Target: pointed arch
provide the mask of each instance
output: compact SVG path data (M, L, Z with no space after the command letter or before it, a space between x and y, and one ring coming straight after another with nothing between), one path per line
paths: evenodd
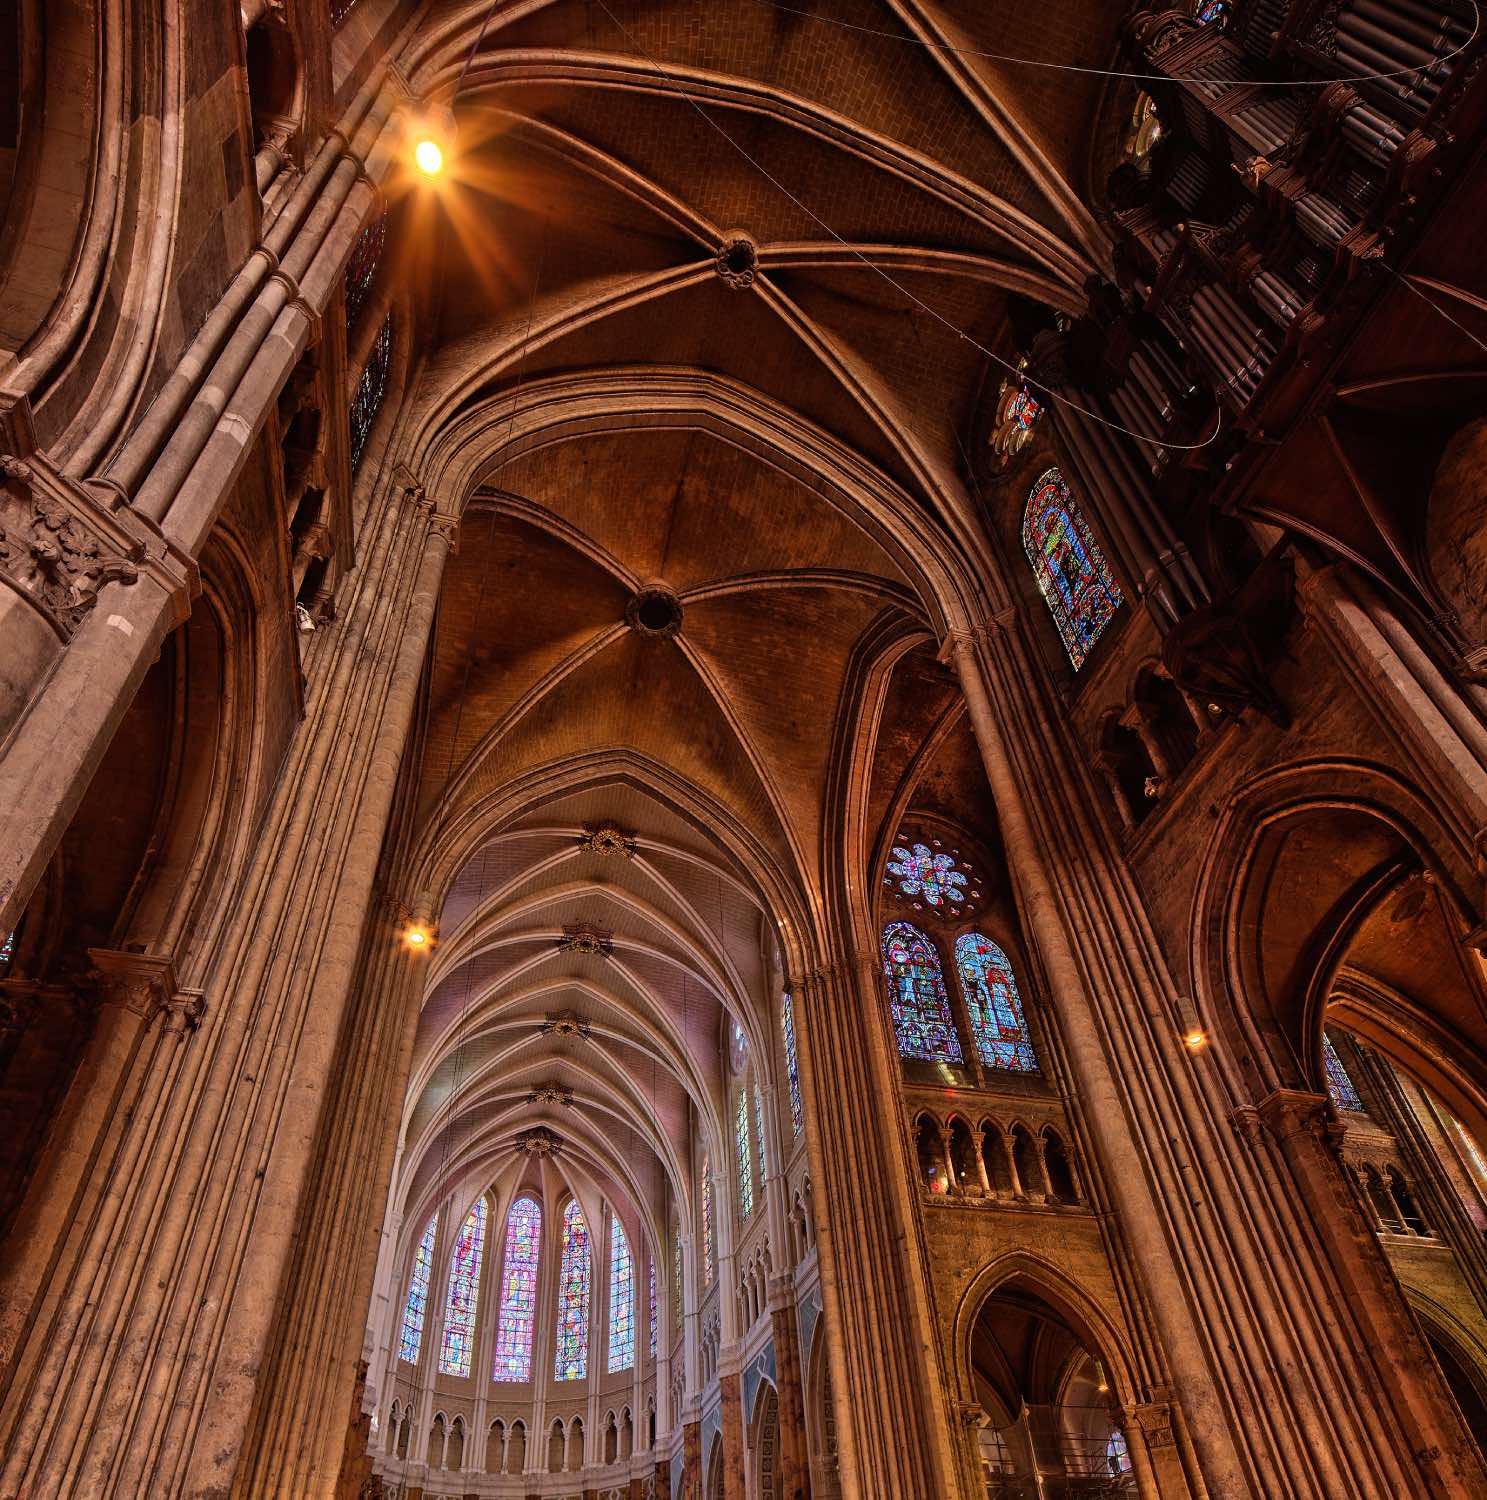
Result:
M525 1194L514 1201L507 1216L493 1381L502 1382L525 1382L530 1380L543 1209L535 1198Z
M1047 469L1032 486L1025 509L1022 530L1024 549L1075 671L1079 669L1124 599L1122 593L1086 523L1059 468Z
M803 1127L803 1112L793 1011L793 1000L791 992L787 990L782 995L781 1022L784 1044L793 1134L799 1138Z
M881 945L884 970L888 983L892 1018L899 1054L905 1059L957 1063L964 1062L960 1040L955 1028L938 950L925 933L907 921L893 921L884 928Z
M486 1232L487 1203L483 1194L470 1210L458 1236L451 1259L438 1367L440 1373L462 1378L468 1377L471 1369L479 1289Z
M975 1047L982 1063L990 1068L1018 1072L1040 1072L1032 1044L1010 960L999 945L979 931L962 934L955 943L956 968L969 1013Z

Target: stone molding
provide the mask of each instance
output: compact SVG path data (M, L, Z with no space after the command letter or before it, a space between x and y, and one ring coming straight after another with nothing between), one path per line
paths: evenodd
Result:
M69 641L94 607L100 590L109 582L135 583L142 574L152 577L171 598L177 626L189 616L191 599L199 592L198 569L143 516L121 504L117 486L101 486L101 495L63 474L36 446L29 406L23 398L0 398L0 580L43 616L64 644Z
M93 965L89 975L99 1007L118 1006L140 1017L147 1026L158 1016L163 1017L163 1030L182 1038L195 1030L204 1014L205 1004L202 991L179 988L176 980L173 959L166 955L141 954L95 948L87 950Z

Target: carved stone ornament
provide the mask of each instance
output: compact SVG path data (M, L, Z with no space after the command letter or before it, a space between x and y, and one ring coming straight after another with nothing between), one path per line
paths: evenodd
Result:
M593 956L597 955L608 956L612 951L612 933L587 923L565 926L562 936L556 940L556 946L566 952Z
M589 1024L572 1012L563 1012L548 1016L539 1027L541 1034L564 1037L575 1036L586 1038L590 1037L591 1031Z
M560 1153L564 1143L558 1135L545 1127L539 1127L517 1134L516 1145L521 1152L533 1156L554 1156Z
M605 856L619 854L627 858L632 858L638 845L635 838L622 832L619 827L610 822L594 827L586 827L583 833L579 835L578 842L586 851Z
M168 956L132 953L101 949L89 949L93 967L88 976L101 1006L116 1005L142 1018L147 1025L160 1015L165 1030L182 1039L199 1025L205 1006L201 991L180 989L176 983L173 961Z
M0 455L0 473L6 481L0 498L0 572L20 591L30 596L64 640L70 639L107 582L136 582L142 549L137 543L126 554L109 546L64 503L37 482L37 471L30 462Z
M1174 1441L1172 1430L1172 1410L1170 1404L1163 1402L1154 1402L1135 1407L1133 1414L1145 1438L1148 1448L1162 1448L1172 1446Z
M556 1104L571 1108L575 1102L572 1091L555 1083L548 1083L534 1088L528 1095L526 1100L527 1104Z
M758 265L758 249L753 239L744 232L735 230L725 234L716 257L717 272L726 285L735 290L746 290L753 285Z

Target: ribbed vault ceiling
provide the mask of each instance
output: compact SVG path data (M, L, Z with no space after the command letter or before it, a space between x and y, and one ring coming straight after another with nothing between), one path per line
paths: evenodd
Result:
M736 1017L769 1079L782 924L839 910L843 869L862 865L922 780L933 805L955 815L953 783L980 780L949 676L920 642L939 628L925 557L958 557L997 588L965 444L1002 372L975 344L1015 357L1008 294L1071 310L1107 249L1087 210L1090 141L1107 98L1100 77L1001 64L924 42L1099 66L1113 55L1118 12L1084 0L1029 29L1025 7L907 0L801 0L831 26L759 0L500 4L471 57L488 5L435 6L415 41L408 76L421 97L448 97L463 69L455 178L410 215L438 267L413 406L412 445L430 488L464 510L459 552L446 575L429 675L418 789L418 851L444 898L413 1061L398 1198L412 1225L444 1194L538 1180L611 1199L634 1223L658 1224L665 1183L690 1206L694 1138L719 1157L726 1134L726 1026ZM650 638L627 625L626 604L649 585L673 591L684 614L676 635ZM636 838L634 857L586 852L579 834L609 822ZM539 1167L516 1148L519 1134L545 1124L568 1144ZM565 951L563 931L585 925L608 934L607 954ZM744 288L726 247L746 236L757 258ZM565 400L580 414L546 428L531 412ZM572 1012L580 1034L542 1030L548 1017Z

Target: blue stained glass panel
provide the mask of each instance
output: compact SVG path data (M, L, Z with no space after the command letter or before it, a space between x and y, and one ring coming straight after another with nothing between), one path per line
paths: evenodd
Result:
M754 1110L759 1174L761 1183L767 1174L764 1117L761 1086L756 1078L754 1085Z
M1354 1084L1350 1077L1329 1036L1324 1031L1323 1042L1324 1064L1327 1077L1328 1091L1337 1109L1354 1112L1364 1112L1363 1104Z
M462 1227L453 1252L441 1341L439 1368L441 1373L463 1378L470 1376L480 1278L486 1231L487 1205L483 1196L471 1210Z
M654 1255L648 1257L648 1301L649 1323L649 1357L653 1362L657 1357L658 1325L657 1282Z
M793 997L788 991L783 994L782 1005L782 1027L784 1038L793 1133L799 1137L803 1127L803 1115L793 1011Z
M958 937L955 947L956 965L969 1012L973 1039L981 1062L991 1068L1022 1072L1039 1072L1010 961L999 945L980 933L968 933Z
M589 1232L577 1199L572 1199L563 1214L554 1377L561 1380L586 1378L591 1274L591 1249Z
M634 1363L635 1346L633 1264L629 1244L622 1225L617 1216L612 1215L610 1242L610 1314L607 1368L610 1373L632 1367Z
M1038 479L1029 496L1021 532L1025 551L1074 669L1079 669L1124 598L1075 503L1067 484L1058 468L1050 468Z
M753 1181L750 1146L748 1107L748 1097L745 1089L740 1088L737 1095L735 1114L735 1124L740 1214L746 1220L753 1212Z
M925 934L908 922L891 922L883 931L881 947L890 998L891 1013L900 1056L905 1058L958 1064L963 1062L962 1048L954 1025L938 952Z
M428 1223L417 1249L406 1302L399 1343L399 1359L417 1365L426 1315L426 1307L438 1218L437 1212Z
M704 1284L710 1288L713 1278L712 1189L709 1158L704 1157L702 1165L701 1196Z
M351 401L349 419L352 469L358 465L385 393L392 341L392 318L390 312L379 330Z
M933 851L923 843L915 842L910 845L893 847L887 867L889 874L897 878L898 890L906 897L922 896L929 905L937 907L944 902L959 904L965 900L968 877L955 867L955 861L950 855Z
M493 1378L497 1382L525 1382L530 1379L535 1315L542 1215L541 1207L534 1199L524 1196L516 1200L508 1213Z
M344 278L344 299L347 329L352 326L376 281L386 240L386 213L379 213L376 218L363 227L353 247Z

